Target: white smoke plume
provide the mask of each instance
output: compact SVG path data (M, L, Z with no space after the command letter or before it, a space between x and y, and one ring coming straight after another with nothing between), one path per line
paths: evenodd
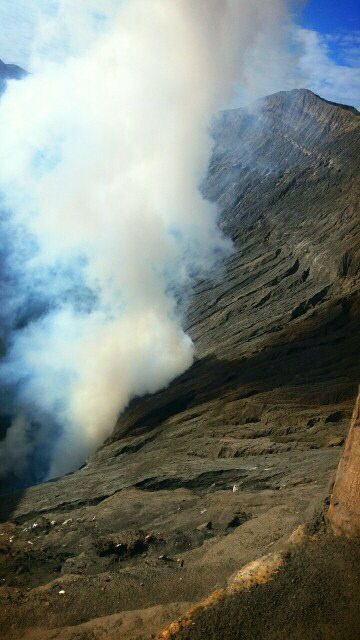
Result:
M253 45L276 52L276 60L285 46L287 18L286 4L280 0L162 0L84 1L60 0L40 17L28 78L10 85L0 104L0 184L6 208L12 212L12 226L16 230L18 267L24 287L50 299L48 310L13 334L2 376L16 385L21 416L26 410L37 422L38 446L46 444L52 420L57 426L57 439L49 472L50 477L74 469L111 432L117 417L131 398L160 389L192 364L193 344L182 328L182 307L177 303L199 275L209 274L217 259L231 248L216 226L216 208L203 200L197 188L208 166L212 143L207 131L213 115L231 102L235 82L243 81L254 94L248 63ZM24 262L19 255L24 235L37 247Z

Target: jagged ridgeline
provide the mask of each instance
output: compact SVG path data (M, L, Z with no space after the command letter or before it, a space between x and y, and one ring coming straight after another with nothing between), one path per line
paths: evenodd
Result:
M359 165L360 115L355 109L327 102L309 91L297 90L271 95L250 108L223 112L214 126L215 147L207 179L202 186L205 196L218 203L221 212L220 225L236 246L215 281L199 282L188 313L187 328L196 346L196 361L190 369L161 392L132 402L126 413L119 418L112 435L80 471L1 499L2 530L4 543L1 571L11 592L12 604L1 609L2 628L20 637L23 628L43 628L43 638L51 637L50 628L71 627L55 637L66 639L91 632L96 639L105 627L107 638L147 638L224 582L237 568L263 554L301 522L311 505L327 498L348 427L360 374L360 304ZM39 606L39 584L46 606Z

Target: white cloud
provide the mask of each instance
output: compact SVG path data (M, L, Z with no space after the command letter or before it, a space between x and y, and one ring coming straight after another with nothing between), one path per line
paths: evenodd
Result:
M15 221L24 224L40 246L40 256L27 265L27 280L38 277L37 267L45 265L56 271L59 260L83 256L82 275L89 288L97 294L97 305L85 313L60 300L48 315L17 332L3 372L20 383L20 405L54 418L63 430L51 471L52 476L75 467L112 429L118 415L132 397L158 390L191 365L194 346L181 327L182 315L177 305L177 293L189 291L194 275L209 273L218 255L229 250L230 243L222 237L216 223L216 208L203 200L197 187L207 169L212 147L208 129L212 116L230 100L235 79L239 74L250 95L260 91L259 75L248 73L249 53L256 42L257 50L279 62L287 6L280 0L123 0L119 14L102 33L93 14L95 0L85 0L75 6L73 0L62 0L56 15L45 16L38 27L31 63L32 74L22 81L10 83L0 105L0 180ZM118 0L108 2L108 15L119 10ZM52 296L57 288L53 276L47 284Z
M321 35L316 31L305 29L297 29L295 33L295 41L299 48L299 56L298 69L299 77L297 81L321 96L331 101L347 104L360 108L360 69L359 50L354 46L359 40L358 31L341 39L343 57L349 64L339 64L332 58L329 43L329 38Z
M102 23L102 17L114 18L119 5L112 0L70 0L0 0L0 58L9 63L15 63L27 69L35 63L34 48L52 59L59 59L71 51L73 53L78 47L91 42L94 36L94 24L97 20Z
M314 30L293 28L284 9L280 22L279 0L274 11L274 2L263 3L260 16L263 22L268 24L273 19L273 29L259 29L247 51L248 60L239 71L238 103L243 103L276 91L302 86L309 88L329 100L360 106L360 31L322 35ZM0 0L0 58L27 68L36 66L39 53L56 60L92 41L94 21L100 13L113 21L119 4L109 0L82 0L78 2L70 0ZM343 63L336 62L331 54L331 43L335 43ZM294 44L298 51L299 61L298 68L294 63ZM38 55L34 56L34 45ZM266 40L272 37L272 43Z

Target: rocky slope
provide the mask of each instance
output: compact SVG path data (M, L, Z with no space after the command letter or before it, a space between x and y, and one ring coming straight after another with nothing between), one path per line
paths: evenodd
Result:
M197 348L195 364L162 392L134 401L115 427L113 434L79 472L1 499L1 621L7 638L146 638L217 586L223 586L237 568L280 544L312 508L327 498L348 426L360 373L360 300L359 163L360 115L356 110L327 102L308 91L298 90L273 95L249 109L224 112L214 128L215 148L204 192L220 205L222 229L233 238L235 250L212 280L198 284L185 322Z

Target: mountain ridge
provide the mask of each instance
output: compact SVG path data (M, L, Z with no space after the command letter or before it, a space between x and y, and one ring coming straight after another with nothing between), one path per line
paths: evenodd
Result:
M27 72L19 66L14 64L8 64L0 59L0 93L4 91L6 87L6 80L16 79L18 80L22 78L27 75Z

